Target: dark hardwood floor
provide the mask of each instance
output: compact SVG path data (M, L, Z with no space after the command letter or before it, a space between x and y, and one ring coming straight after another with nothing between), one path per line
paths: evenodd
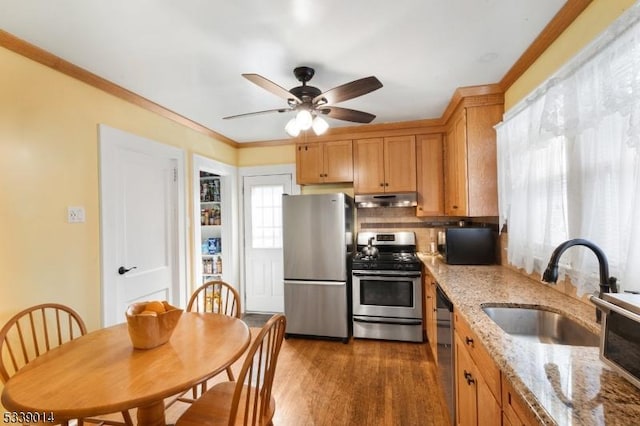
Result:
M276 401L275 426L349 425L380 426L394 425L411 426L448 425L449 421L443 393L437 382L437 372L427 344L420 344L356 339L347 344L333 341L291 338L283 343L278 363L273 392ZM188 405L176 402L167 412L167 421L172 424ZM235 364L233 369L239 371L241 361ZM219 378L214 378L213 382L224 379L224 374Z

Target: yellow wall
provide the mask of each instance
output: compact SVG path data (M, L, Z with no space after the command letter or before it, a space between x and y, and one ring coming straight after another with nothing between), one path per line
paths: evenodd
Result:
M554 73L605 29L628 8L634 4L635 0L594 0L585 10L509 89L505 94L505 110L508 110L525 97Z
M0 208L0 324L24 307L44 302L59 302L71 306L80 313L90 330L100 326L100 260L98 186L98 124L103 123L163 143L183 148L186 153L187 181L189 185L191 156L195 153L234 165L238 162L236 149L59 73L0 47ZM67 206L85 206L87 223L69 225L66 221Z
M283 145L258 147L244 148L238 149L238 166L244 167L253 166L284 164L290 164L295 163L296 159L295 152L295 144L293 141L291 144Z

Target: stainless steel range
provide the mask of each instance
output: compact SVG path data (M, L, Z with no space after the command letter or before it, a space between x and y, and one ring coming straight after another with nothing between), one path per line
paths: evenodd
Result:
M416 254L416 240L414 232L395 232L387 233L359 232L357 238L357 251L352 260L353 318L353 337L362 338L423 342L423 335L421 262Z

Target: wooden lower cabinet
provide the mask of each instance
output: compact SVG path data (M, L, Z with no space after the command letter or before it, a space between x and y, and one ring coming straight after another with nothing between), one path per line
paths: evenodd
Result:
M456 402L456 424L460 426L489 426L494 425L498 426L502 424L500 371L488 354L478 341L476 336L458 314L454 314L455 340L455 366Z
M423 274L424 303L424 316L425 320L424 323L425 333L435 362L438 363L437 354L437 304L436 283L435 279L425 267L425 271Z
M522 400L520 396L514 390L510 382L503 376L502 379L502 397L503 419L503 424L506 426L533 426L539 424L536 417Z

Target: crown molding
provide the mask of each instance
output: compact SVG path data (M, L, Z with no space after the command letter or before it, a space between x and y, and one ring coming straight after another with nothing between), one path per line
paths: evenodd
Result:
M7 32L0 30L0 46L41 64L87 84L93 87L152 112L205 135L237 148L239 143L175 112L160 105L86 70L23 40Z
M331 128L326 134L321 136L309 135L288 139L255 141L239 143L200 124L88 71L12 35L0 29L0 45L5 48L126 101L148 110L191 129L236 148L243 148L277 146L298 143L388 135L425 134L442 132L448 120L460 105L469 107L494 103L504 103L504 94L584 10L591 4L592 0L568 0L565 4L503 77L500 82L491 84L457 88L448 105L440 118Z

